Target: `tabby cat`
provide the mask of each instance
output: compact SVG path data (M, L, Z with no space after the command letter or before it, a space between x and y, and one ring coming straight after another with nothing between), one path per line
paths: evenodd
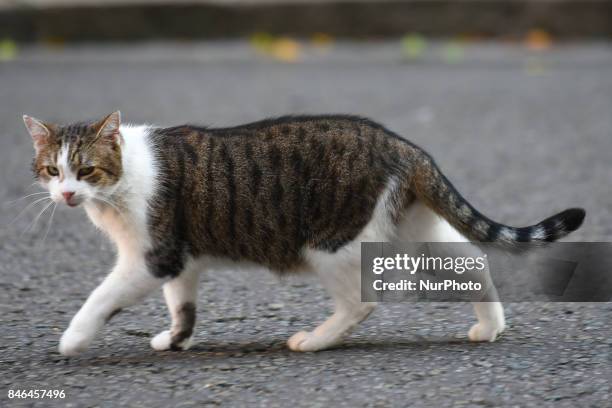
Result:
M288 339L288 347L295 351L316 351L338 344L348 332L371 313L375 304L360 301L360 243L364 241L414 242L418 241L491 242L508 247L520 242L545 242L559 239L580 226L586 213L581 209L569 209L530 227L514 228L499 224L482 215L457 192L427 153L384 127L365 118L341 115L281 117L229 128L209 128L187 125L168 128L122 125L119 111L95 122L59 125L24 116L25 124L33 140L36 153L32 168L37 179L49 192L51 199L75 207L82 205L93 223L109 235L119 251L116 266L84 303L61 338L59 350L63 355L74 355L86 349L102 326L118 311L136 303L162 286L172 320L171 327L150 340L155 350L184 350L190 346L195 322L198 273L212 266L260 265L280 274L315 272L335 302L335 313L313 331L300 331ZM473 303L478 321L467 333L471 341L494 341L505 326L503 308L499 302Z

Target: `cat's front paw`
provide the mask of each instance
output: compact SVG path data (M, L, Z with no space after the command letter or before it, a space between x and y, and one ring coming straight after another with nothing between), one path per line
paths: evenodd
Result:
M184 340L177 344L173 343L171 331L169 330L165 330L156 335L153 339L152 337L150 344L153 349L158 351L175 350L187 350L191 346L191 342L192 338L190 337Z
M65 356L74 356L81 353L87 349L93 339L92 337L86 333L68 329L63 334L60 340L59 349L60 353Z
M470 329L468 333L468 337L470 341L477 342L493 342L497 339L498 335L502 333L505 329L505 325L493 324L485 324L480 322L473 325Z

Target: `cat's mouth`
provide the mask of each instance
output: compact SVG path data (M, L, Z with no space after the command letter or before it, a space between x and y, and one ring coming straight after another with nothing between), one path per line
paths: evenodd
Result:
M81 198L75 198L73 197L69 199L65 199L64 202L70 207L76 207L80 205L84 200Z

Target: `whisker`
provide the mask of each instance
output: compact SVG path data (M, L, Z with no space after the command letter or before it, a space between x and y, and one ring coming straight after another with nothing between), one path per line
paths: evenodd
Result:
M45 233L41 243L42 244L45 242L51 227L54 215L57 208L57 203L55 203L55 206L54 206L50 216L48 225Z
M99 197L95 197L94 200L97 200L109 205L110 206L114 209L121 215L121 212L119 208L113 203L109 200Z
M126 221L125 215L123 211L115 204L111 202L112 201L100 197L96 197L95 199L107 204L115 210L119 216L123 221Z
M13 224L18 218L30 208L34 205L42 201L47 200L51 200L50 196L48 197L44 197L36 200L28 205L22 210L20 212L7 226L9 226Z
M48 192L44 191L42 192L36 192L19 198L15 200L5 202L4 204L12 204L27 198L38 195L45 194L49 194Z
M35 218L28 226L20 235L21 238L31 227L35 228L37 223L41 216L54 202L52 201L44 207Z

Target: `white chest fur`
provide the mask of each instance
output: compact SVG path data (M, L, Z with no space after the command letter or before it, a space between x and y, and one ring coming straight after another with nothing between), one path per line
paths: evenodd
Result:
M122 176L110 195L102 201L96 201L85 206L88 215L93 223L107 234L117 246L120 258L132 255L140 254L150 248L150 242L147 224L147 214L149 203L155 192L157 181L158 173L150 140L148 136L150 128L146 126L129 126L122 125L120 129L122 137ZM111 206L106 202L116 203Z

